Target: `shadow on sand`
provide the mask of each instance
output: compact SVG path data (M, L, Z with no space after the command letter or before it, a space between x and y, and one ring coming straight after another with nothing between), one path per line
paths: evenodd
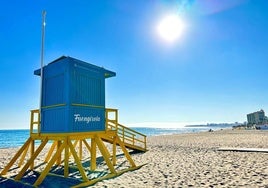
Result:
M77 167L75 163L69 163L69 174L68 178L64 178L64 167L60 165L61 166L53 166L41 185L37 187L44 188L68 188L74 186L83 182L83 180ZM40 175L40 172L27 170L19 182L13 179L17 176L15 175L7 178L0 176L0 188L33 188L33 185ZM97 157L97 166L104 167L103 170L99 170L91 171L90 168L90 157L82 161L82 164L85 170L88 179L94 179L103 177L109 173L109 169L105 164L104 157ZM115 171L123 168L127 162L125 159L123 162L115 166ZM136 152L134 151L129 153L133 156L142 152ZM40 167L45 165L47 163L42 163L35 167L36 168ZM124 157L124 154L118 154L116 158ZM15 169L17 168L12 168Z

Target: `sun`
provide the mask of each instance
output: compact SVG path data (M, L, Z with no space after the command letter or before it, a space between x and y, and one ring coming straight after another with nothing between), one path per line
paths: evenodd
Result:
M176 15L168 15L161 20L157 26L157 31L160 36L165 40L169 42L173 42L180 38L184 29L184 24L180 18Z

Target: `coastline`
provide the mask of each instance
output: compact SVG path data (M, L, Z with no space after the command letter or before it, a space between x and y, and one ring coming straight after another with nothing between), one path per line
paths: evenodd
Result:
M263 148L268 148L268 132L255 130L232 130L228 129L209 132L187 133L181 134L152 136L148 137L148 151L144 153L133 154L132 157L137 165L146 164L142 167L135 171L125 173L118 177L106 180L96 183L93 187L176 187L268 187L268 153L244 152L218 151L218 148L223 147ZM0 171L15 154L18 148L10 148L8 149L0 149Z

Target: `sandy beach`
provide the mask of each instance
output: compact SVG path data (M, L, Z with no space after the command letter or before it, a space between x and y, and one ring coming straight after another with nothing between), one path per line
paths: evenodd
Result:
M123 187L127 188L146 187L268 187L268 153L262 152L245 152L217 151L221 147L258 148L268 148L268 131L226 130L220 131L185 134L148 137L148 151L144 153L133 154L132 157L137 165L146 164L142 167L135 171L125 173L118 177L111 179L100 181L91 187ZM18 148L14 149L0 149L0 172L10 158L14 155Z

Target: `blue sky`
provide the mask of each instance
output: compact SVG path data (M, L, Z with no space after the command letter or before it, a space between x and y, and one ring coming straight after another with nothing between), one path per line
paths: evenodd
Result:
M47 11L46 21L45 60L46 64L63 55L70 56L108 69L116 72L117 76L106 80L106 107L119 108L119 121L127 125L142 125L153 126L161 124L174 126L184 124L215 122L246 122L246 114L261 109L268 110L268 90L266 85L267 81L268 55L268 0L172 0L168 1L160 0L137 0L133 1L117 0L67 0L63 1L35 0L10 0L1 2L0 11L0 87L0 129L23 128L29 128L30 109L39 108L39 77L33 75L33 71L40 67L41 32L42 9ZM182 35L176 42L168 43L158 36L156 27L160 19L171 13L179 15L185 24L185 28Z

